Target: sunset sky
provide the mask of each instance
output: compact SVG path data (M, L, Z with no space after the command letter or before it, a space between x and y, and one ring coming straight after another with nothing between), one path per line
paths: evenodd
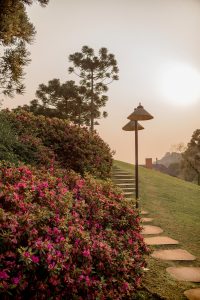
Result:
M188 143L195 128L200 128L200 0L59 0L50 0L49 4L45 9L36 4L28 9L28 14L37 31L34 43L29 47L32 61L26 69L25 83L27 92L22 96L17 95L14 99L4 98L4 107L15 107L19 105L28 104L30 100L35 99L35 91L40 83L45 83L54 78L59 78L62 82L73 79L77 79L68 73L68 55L81 50L83 44L94 48L96 52L102 47L107 47L109 51L115 55L119 68L119 80L112 83L109 87L109 99L105 108L108 113L107 119L100 119L100 125L95 127L102 138L110 145L111 149L116 151L115 158L128 162L134 162L134 133L122 131L122 127L128 122L127 117L133 112L135 107L141 102L145 109L155 116L153 120L141 122L145 129L139 132L139 161L143 164L146 157L161 158L166 151L170 151L172 145L182 142Z

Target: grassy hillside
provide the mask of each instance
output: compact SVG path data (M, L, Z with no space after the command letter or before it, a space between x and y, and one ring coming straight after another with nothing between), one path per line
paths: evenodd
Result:
M142 208L149 211L149 216L154 218L153 225L159 225L164 231L162 235L166 235L178 240L180 242L179 246L176 246L186 250L197 257L196 262L162 262L149 258L149 266L150 270L146 274L144 282L147 289L161 296L165 299L172 299L176 300L185 299L182 292L188 288L198 286L198 284L179 282L172 280L170 276L165 272L165 268L172 266L200 266L200 187L196 185L170 176L156 171L140 167L139 172L140 184L139 182L140 192L140 204ZM133 165L115 160L114 164L124 170L129 172L133 172ZM158 246L158 248L174 248L175 246Z

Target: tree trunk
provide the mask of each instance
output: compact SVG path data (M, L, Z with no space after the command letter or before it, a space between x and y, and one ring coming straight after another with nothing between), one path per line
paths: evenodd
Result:
M92 69L91 76L91 125L90 129L92 133L94 130L94 117L93 113L94 97L94 89L93 91L94 87L94 81L93 83L94 79L93 76L93 71Z
M66 106L65 104L65 111L66 117L68 120L68 98L65 98L65 102Z
M81 124L81 100L79 103L79 111L78 118L79 128Z

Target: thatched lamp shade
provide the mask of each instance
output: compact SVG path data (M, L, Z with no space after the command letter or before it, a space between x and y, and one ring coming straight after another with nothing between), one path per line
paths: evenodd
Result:
M128 119L132 120L130 121L135 121L148 120L153 119L153 116L146 111L141 104L141 102L139 105L129 117L128 115Z
M135 131L136 129L135 125L135 121L129 121L122 129L126 131ZM144 129L144 128L141 124L137 123L137 129L140 130Z

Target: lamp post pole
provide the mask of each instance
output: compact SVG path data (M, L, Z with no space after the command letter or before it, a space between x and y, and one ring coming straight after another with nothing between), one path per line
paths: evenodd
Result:
M143 121L153 119L153 116L146 111L141 104L140 102L138 107L134 109L134 112L127 118L131 121L123 127L123 130L130 131L135 131L135 193L136 207L138 210L139 206L139 185L138 158L138 130L145 129L137 122L139 121Z
M137 210L139 207L138 199L139 197L139 188L138 171L138 123L136 119L135 122L135 186L136 190L135 190L136 206Z
M136 208L140 207L139 206L138 200L139 196L138 185L138 130L142 130L145 128L136 120L137 121L133 120L135 121L129 121L122 129L126 131L135 131L135 181L136 185L135 187L134 196L136 200Z

